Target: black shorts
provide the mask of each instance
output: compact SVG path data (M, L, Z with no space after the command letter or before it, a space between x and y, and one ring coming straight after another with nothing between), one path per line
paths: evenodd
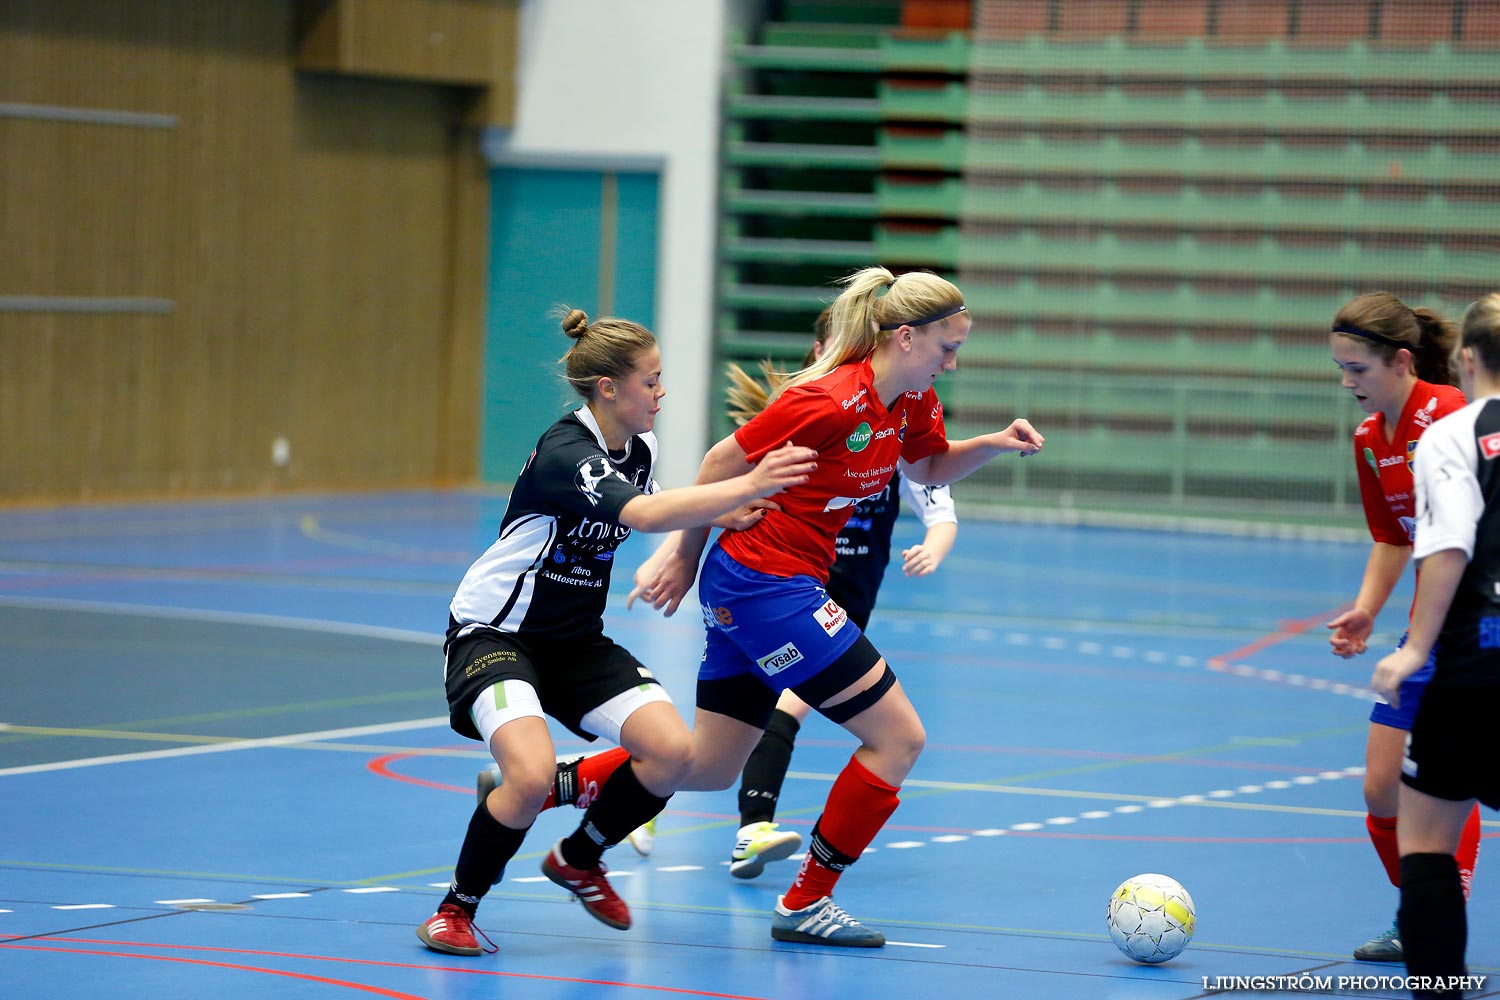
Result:
M1489 728L1500 715L1500 687L1444 685L1435 680L1425 690L1411 729L1403 768L1402 783L1433 797L1453 801L1477 799L1490 809L1500 809L1500 757L1496 754L1494 732Z
M846 582L841 575L835 573L830 575L826 589L828 593L846 612L850 620L856 624L862 632L867 631L874 604L873 598L867 598L863 592Z
M617 696L658 681L628 650L602 635L561 639L544 639L482 629L450 642L446 658L445 681L451 729L470 739L481 739L469 714L475 697L490 686L508 679L522 679L534 688L544 711L577 735L592 742L597 736L581 728L581 718Z

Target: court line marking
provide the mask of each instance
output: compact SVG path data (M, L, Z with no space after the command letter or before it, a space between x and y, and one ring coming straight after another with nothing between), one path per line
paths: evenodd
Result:
M298 748L297 745L350 737L437 727L447 727L449 723L447 716L441 716L375 725L309 732L274 737L234 740L228 742L78 759L40 764L0 768L0 777L59 771L140 761L266 748ZM9 724L0 723L0 733L10 728Z
M56 598L19 597L0 594L0 606L39 610L80 611L138 617L149 617L259 626L381 639L440 647L444 638L442 634L344 622L247 612L239 612Z
M42 737L68 737L145 742L167 742L196 745L243 743L247 737L210 736L117 729L99 729L32 726L0 722L0 732ZM443 747L415 750L410 747L371 744L314 742L300 743L286 743L284 748L411 757L415 756L481 760L489 762L494 760L487 751L457 747ZM440 785L446 789L458 786Z
M437 550L403 544L324 527L316 514L302 514L299 519L299 532L310 540L334 547L392 558L404 561L469 564L475 556L469 551L461 552Z
M398 1000L425 1000L419 996L372 985L297 972L233 963L188 958L170 955L155 955L88 948L46 946L34 944L13 944L0 942L6 949L50 952L77 955L95 955L117 958L131 958L258 973L343 987ZM35 940L69 940L58 938L39 938ZM132 947L149 946L131 944Z
M1094 657L1105 655L1118 660L1140 660L1153 665L1205 670L1212 673L1250 678L1356 698L1367 703L1379 700L1373 691L1355 684L1257 666L1237 660L1236 654L1253 646L1257 652L1264 648L1253 643L1229 654L1217 654L1205 657L1168 653L1160 650L1139 648L1116 643L1108 645L1095 639L1072 639L1056 635L1035 636L1022 631L1013 630L1005 632L1003 639L1007 646L1022 647L1036 645L1051 652L1071 652ZM966 637L982 641L995 638L989 629L970 628ZM1303 629L1293 633L1278 633L1280 641L1308 631Z

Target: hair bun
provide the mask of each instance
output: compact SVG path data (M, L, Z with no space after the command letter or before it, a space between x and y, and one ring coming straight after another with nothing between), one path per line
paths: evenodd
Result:
M582 338L588 331L588 316L584 311L577 309L570 309L562 319L561 324L564 333L569 337L575 339Z

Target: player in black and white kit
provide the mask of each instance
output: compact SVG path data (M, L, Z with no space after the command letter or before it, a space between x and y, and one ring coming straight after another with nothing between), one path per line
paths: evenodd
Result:
M1408 972L1441 987L1413 989L1416 997L1460 996L1467 936L1466 908L1454 852L1466 819L1475 802L1500 810L1500 767L1495 762L1493 724L1500 715L1500 296L1499 292L1474 303L1464 317L1459 362L1467 406L1435 422L1424 435L1415 463L1417 517L1413 555L1422 562L1407 644L1380 661L1371 682L1374 691L1397 705L1401 682L1424 664L1436 645L1435 671L1413 722L1403 770L1398 817L1401 894L1398 918Z
M446 688L453 730L486 742L506 777L477 807L469 823L448 894L417 935L431 950L462 955L480 954L472 923L478 904L519 849L525 834L554 791L555 755L544 712L587 740L602 737L619 744L629 761L589 794L580 828L553 847L541 865L544 875L573 893L594 917L620 930L630 927L629 910L605 879L601 853L660 810L691 767L690 731L650 671L604 634L602 620L614 554L633 529L657 532L702 525L805 480L815 466L816 452L788 445L775 450L750 472L717 484L662 491L652 478L657 446L652 430L663 392L659 351L649 330L631 322L607 318L591 324L583 311L570 310L561 325L575 343L565 357L568 380L587 402L545 431L515 484L496 542L470 567L451 602L446 644Z

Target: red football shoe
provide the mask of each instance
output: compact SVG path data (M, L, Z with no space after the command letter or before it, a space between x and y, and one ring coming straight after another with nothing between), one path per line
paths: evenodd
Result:
M627 905L612 888L605 876L607 870L602 863L594 869L580 869L569 866L561 859L560 840L541 862L541 872L556 884L568 890L581 902L588 913L609 926L622 930L631 927L631 918Z
M435 915L416 929L417 935L429 949L444 953L467 956L476 956L486 952L493 953L499 949L485 936L489 949L480 946L476 937L472 918L459 906L450 903L441 905ZM480 936L484 936L482 931L478 931Z

